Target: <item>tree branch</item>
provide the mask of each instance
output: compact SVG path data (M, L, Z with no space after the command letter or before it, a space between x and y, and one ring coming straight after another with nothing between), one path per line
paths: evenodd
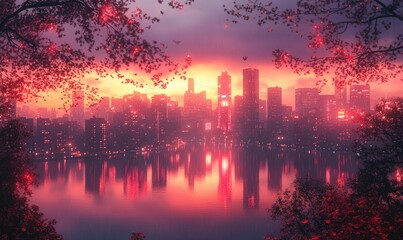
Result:
M8 28L4 29L5 31L6 32L12 32L14 34L23 41L33 46L37 45L33 42L29 40L20 34L20 33L13 29L9 29ZM12 41L13 41L10 37L8 38ZM7 35L8 37L8 34Z
M76 0L66 0L68 1L56 2L40 2L29 4L29 1L27 1L21 5L21 7L11 14L5 17L0 24L0 31L4 31L5 30L5 26L9 20L17 16L22 12L26 10L35 8L52 7L65 5L71 3L75 3L83 5L89 8L90 8L88 5L83 2Z
M364 52L358 55L357 58L358 59L363 57L369 54L381 53L385 53L390 52L397 51L401 49L403 49L403 45L401 45L399 46L386 49L373 50Z
M394 17L400 20L401 21L403 21L403 17L398 14L392 9L379 0L375 0L375 2L379 4L384 9L388 12L394 16L392 17Z
M370 18L364 21L343 21L334 23L335 25L348 24L367 24L382 18L386 18L395 17L392 15L381 15L379 16Z

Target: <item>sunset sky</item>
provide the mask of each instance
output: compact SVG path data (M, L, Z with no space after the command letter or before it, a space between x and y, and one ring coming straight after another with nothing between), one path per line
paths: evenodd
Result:
M216 105L217 77L223 70L228 71L232 78L232 96L242 95L242 68L256 68L260 70L260 98L265 100L267 87L279 86L283 88L283 104L294 106L294 89L300 87L315 87L316 79L312 76L300 76L293 73L287 68L278 69L274 67L272 51L277 48L284 48L298 55L305 55L307 49L305 40L300 38L281 25L268 25L259 27L254 21L245 22L241 21L235 24L225 19L231 18L223 11L223 4L230 5L232 1L226 0L205 1L200 0L182 10L174 10L165 8L156 1L140 0L135 3L145 11L160 18L160 22L153 25L151 29L144 34L149 40L157 40L164 43L168 46L167 53L179 62L183 62L184 58L189 54L193 61L187 76L195 79L195 92L206 91L208 97L213 100L213 109ZM187 82L179 79L171 83L166 90L153 87L150 81L146 80L147 76L143 75L138 79L150 84L144 88L139 88L122 84L117 80L106 79L96 82L90 77L86 80L99 88L100 96L109 96L119 97L137 91L149 94L149 99L154 94L165 93L183 105L183 95L187 87ZM403 96L403 83L397 79L392 79L386 84L371 84L371 108L380 97L395 96ZM322 89L322 94L332 94L334 87L330 85ZM46 105L50 107L61 107L58 105ZM164 14L159 13L162 9ZM242 59L247 56L247 60Z

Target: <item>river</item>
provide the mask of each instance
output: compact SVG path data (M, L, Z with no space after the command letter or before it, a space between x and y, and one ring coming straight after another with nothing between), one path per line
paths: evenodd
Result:
M267 210L275 201L279 193L292 186L292 182L298 177L309 177L322 180L333 184L344 185L347 178L351 177L358 170L358 163L349 153L326 151L321 152L304 149L294 150L261 150L257 148L240 148L227 146L189 145L174 151L133 155L125 155L101 157L94 159L62 159L58 161L41 161L36 163L40 184L33 190L32 203L39 205L42 212L49 218L55 218L57 222L56 229L66 240L95 239L129 239L131 232L144 232L146 239L182 240L189 239L263 239L266 234L278 234L280 224L271 220Z

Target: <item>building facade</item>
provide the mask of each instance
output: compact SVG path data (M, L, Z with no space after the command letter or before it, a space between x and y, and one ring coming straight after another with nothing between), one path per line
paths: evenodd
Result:
M249 69L243 69L243 112L243 123L242 132L244 137L249 138L254 138L256 135L256 131L259 125L259 69L247 68Z
M370 110L370 86L368 85L353 85L351 86L350 87L350 109L354 111L363 112L369 112Z
M231 77L227 72L223 72L222 71L221 76L218 76L217 105L217 120L218 118L217 128L223 130L223 131L227 131L231 130L231 114L232 106L231 83Z

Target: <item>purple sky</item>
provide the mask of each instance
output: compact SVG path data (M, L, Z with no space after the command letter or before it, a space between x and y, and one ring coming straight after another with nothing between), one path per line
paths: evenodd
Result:
M316 80L315 76L299 76L287 68L275 69L272 59L272 51L277 48L284 48L293 53L302 56L308 54L305 40L292 33L282 25L268 25L259 27L255 21L233 23L227 20L232 18L224 12L223 4L231 5L232 0L197 0L191 5L186 7L182 10L174 10L159 4L155 1L147 0L139 0L133 5L139 7L151 15L159 17L161 21L155 24L144 34L149 40L157 40L168 46L167 53L180 62L189 54L194 62L189 70L188 77L195 78L195 91L207 91L207 95L212 98L214 107L217 84L217 78L224 69L232 76L232 95L242 95L242 69L252 67L260 69L260 95L262 99L266 98L267 87L279 86L283 88L283 103L294 107L294 90L298 87L315 87ZM154 87L136 88L131 86L118 84L115 80L112 84L108 78L96 84L100 90L100 95L114 96L118 97L136 90L150 94L165 93L182 103L184 93L187 87L187 83L181 80L171 83L165 91ZM371 94L372 107L380 97L391 96L403 96L403 83L399 80L392 80L385 84L371 84ZM334 87L330 84L321 90L323 94L332 94ZM140 76L139 80L145 80L147 76ZM282 4L286 1L273 1ZM89 82L94 83L90 76ZM248 57L245 62L244 57Z

